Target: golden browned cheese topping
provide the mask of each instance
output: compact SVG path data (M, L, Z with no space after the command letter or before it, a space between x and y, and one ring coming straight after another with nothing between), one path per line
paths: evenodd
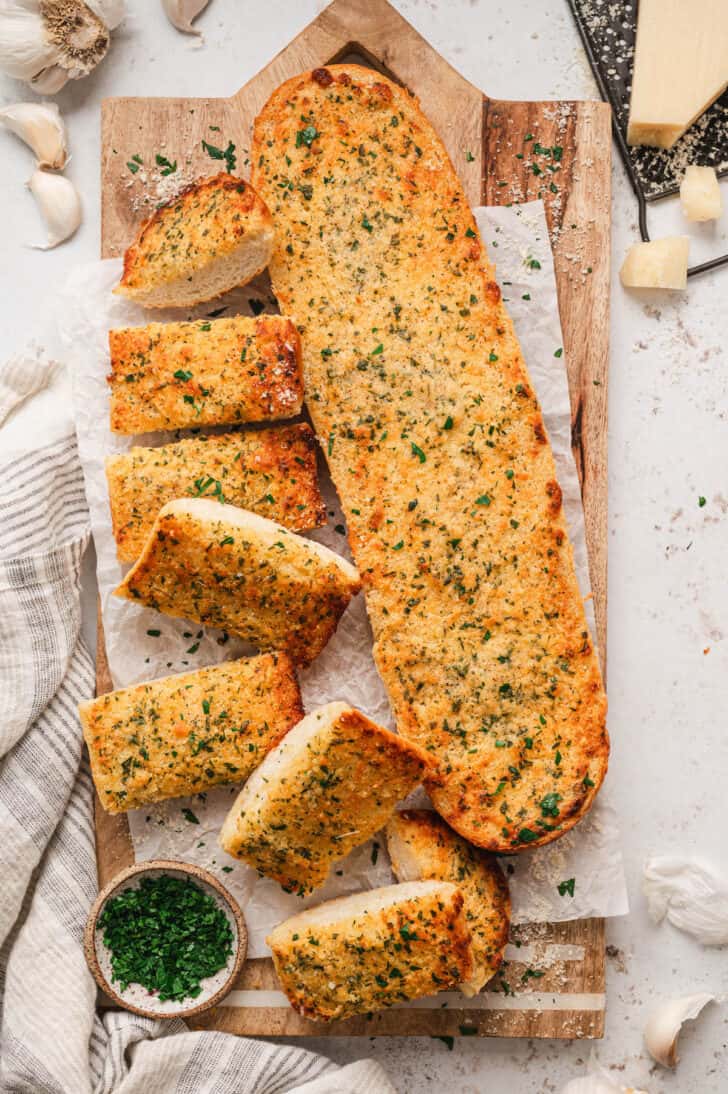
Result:
M463 897L455 885L423 883L413 886L394 886L319 905L313 922L304 913L279 925L268 938L280 984L294 1007L307 1018L328 1021L383 1008L457 986L471 972L472 956L469 931L463 915ZM356 910L350 913L353 899Z
M133 447L129 452L108 459L106 465L113 528L119 561L130 562L138 558L160 508L169 501L182 496L205 497L249 509L298 532L326 524L326 509L317 484L315 438L308 424L223 435L204 435L156 448Z
M174 282L181 277L190 277L210 264L213 260L226 257L238 248L248 233L270 228L270 215L264 203L246 180L223 173L193 183L155 211L142 227L136 240L125 252L123 274L120 284L121 292L144 289Z
M301 410L303 394L298 333L292 321L280 316L220 318L178 323L153 323L146 326L109 331L111 370L108 380L111 389L110 420L112 432L130 435L159 430L292 418Z
M226 821L220 839L226 852L243 859L262 873L279 881L285 888L302 893L324 883L333 864L375 834L390 817L396 805L422 781L427 762L425 755L396 735L370 721L363 714L342 704L331 704L311 714L287 737L243 788Z
M399 881L425 880L430 879L453 882L463 894L465 916L471 932L474 961L474 968L470 984L463 986L467 994L476 994L501 966L508 938L510 919L510 898L507 883L495 857L475 847L454 832L439 815L430 810L408 810L394 814L387 827L387 846L395 875Z
M537 399L473 217L444 148L411 94L369 69L338 65L292 79L275 92L257 120L251 157L254 183L272 211L276 235L270 276L282 311L296 315L302 335L306 399L344 508L352 549L364 582L377 662L395 711L399 731L434 753L443 781L431 787L434 804L454 828L478 845L502 852L554 840L587 812L607 767L606 700L580 597L555 468Z
M242 782L303 714L300 692L291 660L284 654L266 654L149 682L105 694L79 707L94 780L101 803L108 812L117 813L160 800L198 793L216 784Z
M261 650L285 650L297 664L306 665L315 659L336 629L338 620L361 585L356 570L333 552L249 511L203 499L169 502L160 512L140 558L116 591L117 595L139 602L164 613L223 629L247 639Z

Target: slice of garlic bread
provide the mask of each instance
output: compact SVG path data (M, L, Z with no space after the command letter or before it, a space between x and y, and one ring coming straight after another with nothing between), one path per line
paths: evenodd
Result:
M316 444L314 435L307 423L276 428L223 435L204 435L156 448L134 447L126 453L108 458L106 466L113 530L117 545L117 556L121 562L131 562L138 558L159 511L167 502L183 496L206 497L252 510L298 532L326 524L326 509L316 479Z
M114 291L148 308L186 307L215 298L237 286L246 284L267 266L271 256L274 236L271 215L265 203L247 181L225 173L196 181L158 208L142 226L135 241L125 252L122 279Z
M239 316L192 322L154 323L139 327L115 329L109 332L111 371L107 378L110 388L110 425L113 432L131 436L151 431L274 420L295 417L301 410L303 397L300 340L292 320L281 316L265 315L255 318Z
M480 850L455 833L435 812L428 810L410 810L394 814L386 828L387 847L395 877L401 882L428 880L450 881L459 886L464 898L464 913L471 931L474 962L472 973L460 986L464 994L470 996L477 994L500 967L508 937L510 918L510 899L507 883L495 857Z
M298 685L290 657L282 653L246 658L113 691L80 705L79 712L94 781L102 805L109 813L119 813L147 803L198 793L218 784L244 781L266 754L300 718L303 713Z
M219 839L226 852L247 862L260 872L279 881L285 888L303 893L324 883L333 864L372 836L384 825L398 803L421 782L428 763L425 754L343 702L333 702L308 715L287 735L248 780L226 818Z
M375 1010L454 987L471 975L473 959L469 929L463 911L463 896L456 886L446 882L424 881L389 886L330 901L305 911L276 926L266 940L271 949L278 979L293 1007L305 1017L325 1022Z
M118 596L150 606L161 612L230 631L254 643L260 650L285 650L298 665L309 665L327 644L350 600L361 588L358 572L349 562L322 545L299 536L273 522L246 510L202 498L174 500L161 509L139 559L115 591Z

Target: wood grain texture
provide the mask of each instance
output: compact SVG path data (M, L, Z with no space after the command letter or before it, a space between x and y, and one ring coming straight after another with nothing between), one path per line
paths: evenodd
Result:
M502 204L544 196L552 236L572 409L572 443L581 479L597 622L597 640L605 668L607 545L606 411L608 359L610 114L601 103L522 103L490 100L458 74L385 0L337 0L231 99L112 99L102 106L102 256L119 255L131 241L141 220L153 210L142 171L132 177L126 165L134 154L150 165L158 151L184 162L184 178L213 174L220 166L204 152L201 141L237 144L238 172L247 176L247 151L253 119L277 85L299 72L343 59L371 65L414 91L445 144L471 203ZM528 949L528 961L511 961L486 989L486 1005L429 1009L407 1006L322 1027L301 1018L287 1006L256 1005L255 996L246 994L245 1005L221 1005L189 1024L247 1035L321 1036L422 1035L459 1036L464 1029L484 1036L558 1038L602 1037L604 1026L605 951L603 919L513 928L512 939ZM134 859L126 817L107 815L97 802L97 853L101 885ZM248 993L280 991L270 959L247 960L235 990ZM563 149L552 191L533 170L528 135L545 147ZM99 624L98 692L111 688ZM528 967L538 970L542 960L544 977L525 976Z

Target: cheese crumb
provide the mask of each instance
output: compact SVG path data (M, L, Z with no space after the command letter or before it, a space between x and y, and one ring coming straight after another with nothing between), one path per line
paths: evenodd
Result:
M715 168L691 165L686 168L685 175L680 186L680 196L682 211L687 220L693 222L701 222L718 219L722 212L722 201L719 183Z

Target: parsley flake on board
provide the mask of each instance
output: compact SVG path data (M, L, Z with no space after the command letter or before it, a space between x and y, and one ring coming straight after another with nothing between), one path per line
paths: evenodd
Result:
M230 173L234 170L236 165L235 144L230 141L224 150L209 143L202 139L202 147L212 159L225 161L226 169Z
M201 981L224 968L233 950L233 935L227 916L215 900L193 881L163 874L156 877L143 877L138 888L127 889L107 901L98 920L98 928L111 955L112 980L124 991L131 983L139 983L161 1001L195 998L201 993Z
M165 177L177 171L177 161L170 162L169 159L159 153L155 155L156 164L162 168L161 175Z
M562 897L568 894L569 896L573 897L575 888L575 878L573 878L560 882L557 887L559 893Z

